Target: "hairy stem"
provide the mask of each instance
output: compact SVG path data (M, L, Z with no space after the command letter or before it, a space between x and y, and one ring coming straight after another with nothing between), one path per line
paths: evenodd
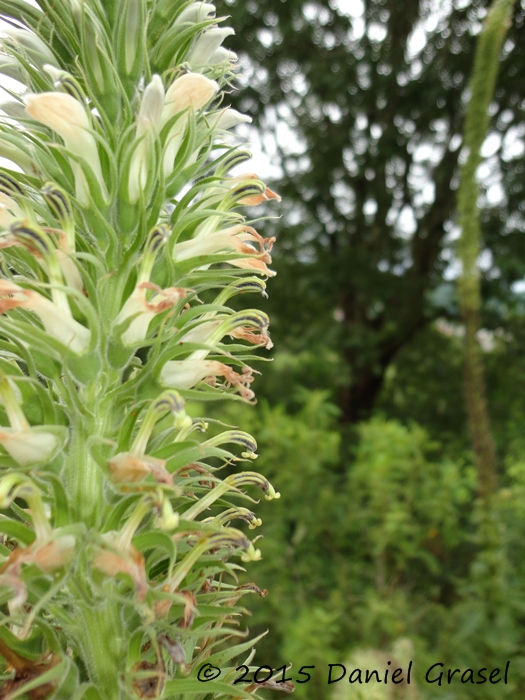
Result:
M458 209L461 234L458 249L463 268L462 276L459 281L459 301L466 328L465 349L465 390L468 418L478 470L478 489L483 500L488 499L496 486L495 450L486 398L482 357L477 335L480 325L481 296L480 287L480 274L477 262L480 251L481 235L479 215L477 204L479 189L476 177L476 170L481 161L480 151L489 126L489 107L494 92L501 48L510 20L513 0L495 0L486 19L477 47L471 84L471 98L467 109L464 138L465 146L468 150L468 157L462 169L458 198Z

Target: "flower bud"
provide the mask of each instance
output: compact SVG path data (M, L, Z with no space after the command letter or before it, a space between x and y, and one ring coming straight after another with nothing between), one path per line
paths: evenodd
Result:
M242 507L232 507L214 517L203 520L203 522L212 524L219 527L229 524L233 519L241 519L248 523L249 529L254 529L262 525L262 520L256 517L254 513L246 508Z
M167 90L161 120L161 126L163 127L178 114L185 112L189 109L198 110L205 106L215 95L219 88L217 83L198 73L186 73L177 78ZM175 158L181 144L188 119L188 114L183 114L171 128L166 139L163 166L164 177L168 177L172 171Z
M222 111L214 125L214 128L221 130L228 130L236 126L241 123L252 123L252 118L247 115L243 114L232 108L227 108Z
M19 197L23 198L25 195L24 189L22 187L19 183L16 177L8 173L0 171L0 193L1 193L10 197Z
M183 10L177 17L174 23L176 26L186 22L192 24L201 22L215 17L216 11L215 6L209 3L203 2L194 2Z
M129 200L132 204L138 200L147 183L149 174L152 168L152 161L154 153L154 141L157 137L160 129L162 113L164 105L164 88L160 76L154 75L145 90L137 119L136 137L139 141L135 144L130 166L128 184L128 192Z
M18 146L10 140L5 139L0 136L0 157L10 161L23 170L27 174L34 174L35 170L35 162L25 149L26 149L28 144L24 143L24 148Z
M245 452L241 453L244 458L255 459L256 457L257 444L254 438L250 434L237 430L232 430L220 433L215 437L208 440L202 443L203 447L216 446L226 443L232 443L237 444L245 448Z
M147 449L147 445L155 425L169 411L173 414L175 419L174 424L176 428L183 429L189 427L192 423L191 418L186 414L184 406L184 401L177 391L165 391L156 400L151 403L144 417L139 430L131 446L130 451L132 455L140 458L144 457Z
M187 59L188 63L194 68L203 66L209 63L210 59L221 45L225 38L236 33L231 27L214 27L203 32L196 42Z
M89 166L99 185L103 198L108 197L101 167L95 137L90 133L91 127L89 118L83 105L71 95L57 92L47 92L49 93L29 94L24 97L27 112L32 117L58 133L64 141L67 149L75 156L79 156ZM81 205L85 206L89 204L89 187L82 167L76 160L72 160L71 164L75 177L77 199Z
M47 45L35 34L29 30L21 29L16 29L12 27L8 27L4 30L7 38L15 46L20 46L33 63L42 71L45 64L51 64L58 65L57 61L54 55Z

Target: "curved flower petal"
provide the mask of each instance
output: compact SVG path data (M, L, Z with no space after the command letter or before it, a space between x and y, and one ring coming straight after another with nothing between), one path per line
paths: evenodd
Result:
M172 485L173 481L172 475L165 468L166 461L146 455L142 457L137 457L127 452L115 455L109 462L109 468L112 474L112 480L118 483L135 482L140 481L150 474L152 474L156 481L160 483Z

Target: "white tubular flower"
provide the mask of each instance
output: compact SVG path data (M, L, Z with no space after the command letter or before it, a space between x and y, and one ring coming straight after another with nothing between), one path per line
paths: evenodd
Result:
M87 162L99 183L103 196L107 195L95 138L90 132L91 128L89 118L83 105L69 94L57 92L47 92L49 93L30 94L24 97L27 113L36 120L58 133L64 141L67 149L73 154L79 156ZM76 193L79 203L84 206L89 204L89 191L87 182L81 165L72 159L71 166L75 175Z
M136 137L141 140L133 154L130 168L128 188L130 203L138 200L141 192L146 186L150 164L149 157L154 141L160 129L165 96L163 84L160 76L154 75L145 90L137 119Z
M201 198L199 206L205 208L212 204L219 204L218 210L228 209L233 199L238 204L249 206L256 206L271 199L281 200L280 196L265 185L254 172L231 177L223 178L217 186L208 188ZM194 234L194 238L210 235L220 223L220 216L210 216L197 227Z
M124 344L129 346L141 341L146 337L149 325L154 316L174 306L186 294L186 290L179 288L170 288L162 289L149 281L138 284L133 292L127 300L113 323L117 326L129 319L133 319L128 327L121 336L121 340ZM153 290L158 293L148 302L146 296L148 290Z
M223 322L223 318L218 320L213 320L201 322L185 334L180 341L182 343L191 343L206 344L211 335L218 329Z
M166 93L164 107L162 114L162 126L178 113L186 110L190 108L197 110L206 105L218 91L219 87L216 81L211 80L200 74L191 72L183 75L176 79L168 89Z
M67 429L63 426L38 426L32 427L28 424L20 404L21 400L21 395L17 386L10 377L2 376L0 380L0 404L3 405L9 419L10 427L0 426L0 443L9 455L21 466L35 465L44 463L50 460L64 444L67 438Z
M227 260L229 264L273 277L276 273L267 267L265 263L271 263L271 257L269 253L276 238L262 238L253 227L238 225L224 230L179 243L174 246L173 257L177 263L194 257L210 255L222 252L235 251L231 258ZM256 242L259 246L259 250L251 243ZM238 254L244 255L249 257L238 257Z
M211 18L214 18L216 13L216 9L214 5L204 2L195 2L181 12L175 21L174 25L179 25L185 22L194 23L201 22Z
M211 65L216 65L222 63L226 63L233 64L238 61L238 55L234 52L226 49L220 46L210 57L208 63Z
M23 308L33 311L39 316L47 333L55 338L76 353L80 354L86 351L89 345L91 337L90 330L78 322L62 308L57 305L34 290L25 289L10 281L0 279L0 313L5 313L10 309Z
M213 127L220 130L228 130L236 126L241 123L252 123L252 118L247 115L243 114L232 108L227 108L220 113L218 118Z
M242 374L237 373L230 366L218 361L188 358L182 361L168 361L163 367L160 374L160 381L163 386L181 389L190 389L200 381L205 380L213 386L215 377L224 377L227 386L235 386L243 398L250 400L254 398L254 393L249 387L253 379L253 372L252 368L245 366Z
M188 57L187 61L194 69L210 63L210 60L217 51L226 37L234 35L235 31L230 27L214 27L204 32L198 39Z
M179 243L174 246L173 257L174 261L179 262L198 256L209 255L233 249L243 254L255 255L260 254L266 262L271 262L264 246L273 243L274 239L265 239L261 236L251 227L243 225L238 225L211 234ZM245 241L253 241L259 243L261 249L260 253L252 244Z
M137 120L137 138L151 128L157 130L160 126L165 97L164 88L160 76L155 74L151 81L145 89Z
M0 426L0 443L9 455L21 466L37 465L48 462L64 444L64 437L62 429L54 433L51 429L55 426L42 426L26 427L21 429L9 428Z
M189 109L198 110L205 106L215 95L219 89L217 82L209 79L199 73L188 73L177 78L167 90L161 120L161 128L176 115ZM164 176L168 177L172 171L175 158L181 144L188 119L188 114L183 114L172 127L166 141L163 166Z
M181 338L180 343L192 343L207 344L213 337L219 327L223 324L224 319L205 321L192 329ZM245 326L239 326L237 327L225 330L225 335L229 335L231 338L242 339L255 345L263 346L267 349L271 349L273 344L266 331L260 330L256 332Z

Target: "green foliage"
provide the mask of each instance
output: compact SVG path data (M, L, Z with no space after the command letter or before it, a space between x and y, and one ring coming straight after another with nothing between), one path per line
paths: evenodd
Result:
M277 667L291 662L296 673L303 663L317 666L310 682L296 688L298 698L327 698L340 687L325 685L328 663L350 663L367 649L385 663L400 638L409 638L418 698L434 698L423 678L426 669L438 660L455 667L502 666L502 658L511 659L513 671L509 687L453 687L456 698L520 697L519 680L524 657L525 639L520 626L525 600L522 542L524 531L522 464L509 456L509 466L497 496L496 525L502 535L496 556L501 564L497 579L491 582L492 598L487 599L487 565L477 539L478 506L475 494L476 474L463 447L443 446L421 426L377 417L360 425L351 458L341 466L341 455L346 453L336 409L320 391L303 391L284 397L289 408L264 402L248 417L242 406L230 406L228 417L233 423L248 423L260 440L260 465L283 494L266 526L258 583L268 590L268 597L254 606L253 631L271 631L260 643L255 661ZM434 395L431 384L426 407L423 401L426 373L416 376L408 392L423 392L418 401L430 417ZM442 361L455 362L451 349L455 338L445 338L451 344ZM289 364L276 362L276 375ZM259 512L264 521L268 507L262 505ZM500 372L506 367L505 355L500 357ZM439 422L433 429L439 435Z
M376 419L361 426L359 443L354 464L349 475L349 488L357 508L352 509L352 519L358 522L371 555L377 563L378 588L384 587L391 576L401 575L409 565L419 560L432 572L440 571L436 554L437 542L446 549L453 549L462 541L458 518L458 505L471 500L472 474L465 475L456 463L450 462L435 464L428 460L427 453L436 448L429 440L424 430L415 424L409 429L397 423Z

